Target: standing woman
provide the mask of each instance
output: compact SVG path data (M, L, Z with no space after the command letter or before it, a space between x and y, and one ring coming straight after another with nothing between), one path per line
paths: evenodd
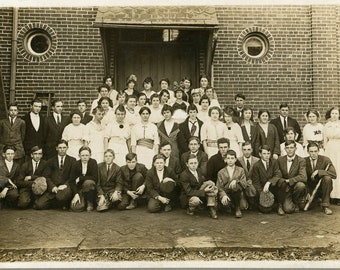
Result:
M186 111L189 104L190 103L188 103L182 99L185 94L183 89L180 88L175 91L175 101L173 105L172 104L173 112L173 117L177 123L181 123L186 119L187 115Z
M272 157L277 160L280 153L280 145L278 133L276 127L272 124L269 123L270 117L270 112L267 110L259 110L258 115L258 117L259 121L255 127L254 140L254 152L255 156L259 157L259 147L265 145L269 146L272 151Z
M149 119L151 112L148 107L142 107L139 112L141 117L141 121L135 125L132 129L131 134L131 146L132 152L137 154L137 155L145 166L149 169L152 167L152 160L154 155L158 153L159 143L159 137L158 133L157 126L149 121Z
M319 154L323 155L324 153L323 141L324 141L323 135L324 125L318 122L320 115L318 111L314 110L310 110L306 113L306 117L309 123L305 125L303 129L303 146L306 154L308 155L307 145L311 142L314 142L318 144L319 148Z
M123 105L121 105L116 108L115 112L115 116L116 116L114 121L107 125L105 132L104 139L104 147L105 151L108 149L112 149L115 154L115 162L118 166L122 166L126 164L125 157L131 150L130 142L131 134L131 128L129 124L125 121L126 111Z
M185 94L183 98L183 100L187 102L192 103L191 90L192 82L190 78L186 77L185 76L182 80L183 88Z
M131 78L129 79L128 79L126 84L127 88L123 91L125 92L127 96L131 96L132 95L138 97L139 92L135 89L136 83L137 82L133 79Z
M81 112L78 110L74 110L70 115L70 116L72 123L68 124L65 128L62 134L62 139L68 142L68 146L67 154L77 159L79 158L79 149L83 146L88 146L88 143L87 130L85 125L81 123Z
M208 158L218 153L218 149L217 142L218 139L223 137L226 132L226 125L219 120L221 115L220 109L217 107L210 107L208 113L210 118L207 122L202 125L201 132L201 139L205 153L208 155Z
M169 100L170 99L170 95L169 91L164 89L165 90L161 90L159 94L160 102L161 106L163 106L165 104L172 105Z
M147 100L145 93L140 92L137 97L138 97L137 100L137 106L135 108L137 112L144 106L146 105L146 98Z
M209 81L208 77L204 74L202 75L201 75L199 79L200 86L199 88L195 88L199 90L200 97L204 95L202 94L205 94L205 90L209 87Z
M103 108L104 114L102 121L102 125L103 123L105 126L114 120L115 116L114 112L112 108L112 104L111 100L107 97L102 97L98 102L98 106L100 106Z
M162 121L164 118L162 114L162 107L164 107L160 105L160 98L158 94L154 94L150 97L150 101L151 103L149 107L151 111L151 115L150 116L149 121L155 124L156 124Z
M206 122L210 119L209 114L210 100L208 96L204 94L201 98L199 103L200 107L197 114L197 118L204 122Z
M326 120L330 120L324 125L324 138L325 156L329 157L334 165L337 173L337 178L333 180L333 189L330 196L337 205L340 205L340 119L340 112L338 107L332 107L326 114Z
M116 103L116 99L118 92L117 90L113 89L113 86L114 80L113 76L109 75L108 75L103 78L103 83L107 85L109 89L108 97L112 100L114 106ZM100 99L100 96L99 97Z
M150 104L150 98L152 94L156 93L156 92L152 90L153 85L153 81L151 77L146 77L143 82L143 90L141 92L145 94L147 98L146 103L149 104Z
M94 115L93 119L86 125L87 131L88 145L90 148L92 152L92 158L96 160L98 164L99 163L103 162L104 152L104 137L105 127L102 123L102 120L104 116L104 111L102 107L96 107L93 111L93 115Z
M168 105L164 105L162 109L162 114L164 118L165 119L157 124L158 132L160 140L160 144L162 144L166 142L170 143L171 147L171 156L175 157L175 158L179 159L179 151L177 141L179 131L180 132L178 123L176 123L172 116L173 112L173 108L172 107Z
M251 108L247 107L245 107L243 111L241 122L241 128L244 141L250 141L253 149L255 149L254 141L255 125L254 121L253 120L253 112Z
M236 156L239 157L242 155L242 144L244 143L244 139L243 139L241 127L237 123L233 122L234 109L233 111L233 109L229 107L225 107L223 111L224 115L224 119L227 127L224 137L228 138L230 142L230 149L235 151L236 152Z

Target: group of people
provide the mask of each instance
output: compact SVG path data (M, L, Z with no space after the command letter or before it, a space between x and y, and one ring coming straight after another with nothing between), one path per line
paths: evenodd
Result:
M200 76L200 88L193 88L190 78L184 78L170 90L170 81L166 78L159 80L160 91L153 91L153 80L149 77L145 78L140 91L136 90L137 80L136 75L129 75L125 90L117 91L112 88L113 78L107 75L98 89L98 97L92 103L91 109L87 112L87 103L83 100L77 101L77 108L68 116L63 115L63 101L57 99L52 101L52 111L48 117L41 116L42 101L35 98L31 103L30 110L21 120L17 103L11 103L8 107L8 117L0 121L0 147L3 155L0 161L0 199L3 206L8 207L47 209L58 207L75 211L102 211L115 207L120 210L133 209L141 202L146 201L149 212L170 211L174 207L185 207L187 215L193 215L198 208L207 208L211 217L217 219L217 209L231 209L237 218L242 217L242 210L252 208L264 212L270 212L275 209L280 216L306 209L306 203L314 205L320 204L325 215L332 214L330 203L340 204L340 177L336 175L340 170L340 130L339 109L334 107L327 112L325 126L320 121L320 113L310 109L305 116L308 122L301 131L299 123L289 115L289 105L283 102L279 108L279 116L271 120L271 113L265 109L258 111L257 122L254 121L253 110L245 105L246 97L240 93L235 95L235 106L221 107L215 92L206 76Z

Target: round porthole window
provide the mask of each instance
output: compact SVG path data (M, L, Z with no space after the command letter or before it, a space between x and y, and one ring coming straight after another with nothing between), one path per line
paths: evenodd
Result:
M22 28L18 34L18 48L21 55L27 60L31 62L39 62L44 61L52 56L55 52L57 47L57 43L56 34L52 28L45 24L37 23L31 23Z
M270 60L274 53L274 47L275 43L273 38L269 31L265 29L257 27L252 27L254 28L249 28L244 30L240 35L237 42L238 48L238 53L246 62L254 64L260 63L264 63Z

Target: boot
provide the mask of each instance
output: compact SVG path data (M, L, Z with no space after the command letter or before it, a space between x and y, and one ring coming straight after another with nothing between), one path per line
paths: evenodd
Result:
M135 208L136 208L137 204L135 200L132 199L130 202L131 203L127 206L126 207L127 210L131 210Z
M215 207L214 206L210 206L209 209L209 213L211 218L213 219L217 219L218 218Z
M88 201L87 202L87 210L86 208L87 212L89 212L93 211L94 207L92 202Z
M282 204L279 204L278 209L278 215L282 216L285 215L285 212L282 207Z
M239 206L238 208L237 206L235 213L235 217L237 218L241 218L242 217L242 213Z

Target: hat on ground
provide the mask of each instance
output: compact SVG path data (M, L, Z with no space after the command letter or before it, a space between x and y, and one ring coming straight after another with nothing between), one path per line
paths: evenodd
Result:
M259 202L260 206L267 208L269 208L273 206L274 202L274 195L269 191L267 192L261 191L259 199Z
M32 186L32 190L35 195L42 195L47 189L47 185L46 178L42 177L37 177L33 182Z

